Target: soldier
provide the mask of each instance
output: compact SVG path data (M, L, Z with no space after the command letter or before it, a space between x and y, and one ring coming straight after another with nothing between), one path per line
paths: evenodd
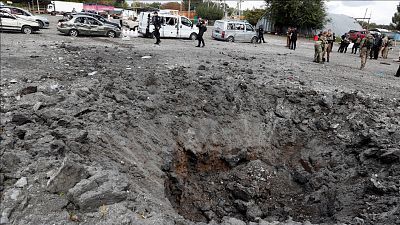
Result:
M159 17L157 12L154 12L154 15L152 19L152 23L154 26L154 35L156 39L156 43L155 44L159 45L161 41L160 40L160 33L159 31L161 27L162 23L161 18Z
M259 25L258 32L258 41L260 44L262 40L263 43L265 43L264 36L264 32L263 25Z
M326 60L325 55L327 52L328 48L328 44L326 36L327 36L327 31L324 31L322 35L320 36L322 51L322 61L325 62ZM327 62L329 62L329 53L326 55L328 55Z
M389 48L390 42L387 35L386 34L382 40L381 54L382 58L387 59Z
M314 40L315 40L314 46L315 50L314 60L313 62L319 63L323 64L324 62L322 60L322 45L321 36L323 35L319 34L317 39L317 37L316 36Z
M372 35L367 31L367 35L361 40L360 47L361 66L360 69L361 70L365 68L365 63L366 65L367 58L370 53L371 49L373 45L374 39Z
M291 38L290 40L291 34L291 28L289 27L287 31L287 43L286 47L290 48L291 42Z

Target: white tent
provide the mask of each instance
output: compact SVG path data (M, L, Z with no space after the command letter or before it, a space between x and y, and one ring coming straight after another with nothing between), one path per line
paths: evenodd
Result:
M328 16L327 16L330 21L328 21L323 30L327 30L331 28L332 32L336 33L336 36L340 36L350 31L351 30L355 30L359 31L363 30L362 26L353 18L349 16L341 14L332 14L328 13Z

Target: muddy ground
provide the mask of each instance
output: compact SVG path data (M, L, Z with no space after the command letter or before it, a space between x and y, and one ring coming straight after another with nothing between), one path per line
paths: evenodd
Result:
M266 36L267 44L229 43L211 40L208 30L205 48L195 48L196 43L189 40L164 39L158 47L152 39L135 38L130 40L89 37L73 38L61 35L56 30L56 17L50 17L51 27L36 34L1 33L1 94L0 169L1 213L0 224L88 224L223 224L227 225L316 224L400 224L400 78L394 77L397 67L398 47L389 53L389 59L368 60L365 70L359 71L360 61L356 55L336 53L337 45L328 64L313 64L313 42L300 40L296 51L286 50L284 37Z

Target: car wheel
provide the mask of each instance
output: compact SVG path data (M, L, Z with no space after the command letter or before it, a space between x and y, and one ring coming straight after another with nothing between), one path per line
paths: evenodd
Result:
M44 23L43 22L38 20L37 23L38 21L39 27L41 30L44 26Z
M108 31L107 34L107 36L111 38L115 38L116 37L116 33L113 31Z
M234 42L234 37L231 36L227 38L227 41L230 42Z
M30 26L23 26L22 28L22 32L26 34L30 34L34 31L33 30Z
M77 37L79 33L78 30L74 29L72 29L69 31L69 35L73 37Z
M197 38L197 34L196 33L192 33L189 38L189 39L194 40L198 39Z
M257 37L253 37L251 40L251 43L254 43L252 44L257 43L258 39Z

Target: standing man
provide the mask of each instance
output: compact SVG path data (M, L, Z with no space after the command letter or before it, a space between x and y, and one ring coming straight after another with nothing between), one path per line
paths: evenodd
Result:
M198 41L198 45L195 47L200 47L200 44L202 44L201 48L202 47L206 46L205 45L203 37L203 35L207 30L207 26L206 28L205 22L204 20L200 20L202 21L196 26L199 28L199 32L197 36Z
M327 33L327 31L324 31L320 37L322 51L321 55L322 53L322 61L325 62L326 60L325 55L327 52L328 46L327 37L326 39ZM327 63L328 61L329 63L329 58L328 59ZM329 53L328 56L329 57Z
M287 43L286 47L290 48L291 42L291 31L292 33L290 26L287 31Z
M364 69L366 64L367 58L370 53L371 49L373 45L374 39L372 35L367 31L367 35L361 40L360 47L361 65L360 70Z
M381 41L380 35L379 34L375 34L373 35L374 39L373 43L370 53L370 59L376 59L374 60L378 59L379 51L382 44Z
M354 54L352 53L356 54L357 53L357 49L359 48L361 41L360 35L358 34L357 33L357 37L353 42L352 52L350 53Z
M334 40L334 36L331 30L332 29L329 29L326 38L327 36L328 46L327 50L328 56L330 52L332 52Z
M152 19L152 23L154 26L154 35L156 39L156 43L155 44L159 45L161 41L160 40L160 31L162 23L161 19L158 15L158 12L154 12L154 15Z
M259 25L258 32L258 41L260 44L262 40L263 43L265 43L264 36L264 32L263 25Z
M291 39L290 43L291 41L291 44L290 49L294 50L296 49L296 45L298 33L297 32L297 28L293 28L292 31L290 40Z
M324 62L322 60L322 45L321 36L323 35L319 34L318 36L314 38L315 43L314 44L315 52L314 56L314 60L313 62L319 63L323 64Z
M382 44L380 52L381 52L381 57L385 59L387 58L389 45L389 40L387 35L384 35L383 39L382 40Z

